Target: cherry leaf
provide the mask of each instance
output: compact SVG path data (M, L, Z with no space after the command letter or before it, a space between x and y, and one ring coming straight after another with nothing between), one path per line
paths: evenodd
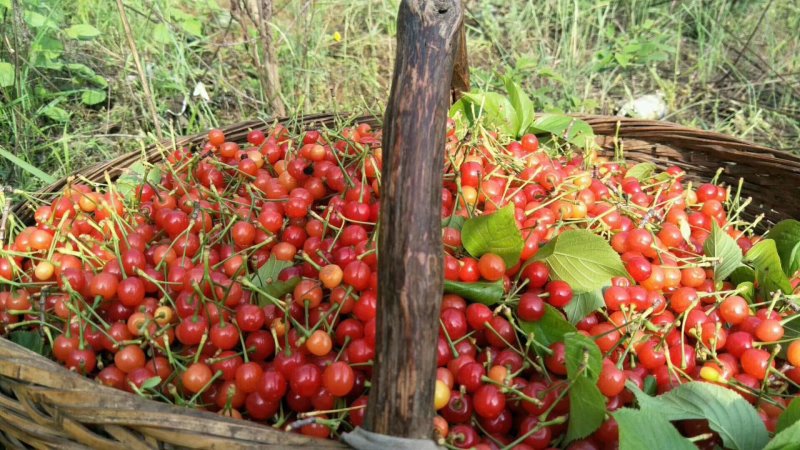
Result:
M561 313L550 305L546 305L545 313L540 320L533 322L520 321L520 326L526 334L532 334L534 339L541 345L548 346L556 342L563 342L565 334L578 331L577 329L564 318Z
M795 397L788 406L781 414L778 419L776 430L779 433L800 421L800 397Z
M726 448L741 450L761 450L768 441L768 433L756 410L742 397L731 390L709 383L696 381L683 384L658 397L651 397L645 394L629 381L626 386L635 394L641 410L649 411L662 417L666 420L707 419L711 429L719 433Z
M771 239L764 239L753 246L746 254L745 260L751 264L755 270L755 277L766 298L770 298L774 292L781 291L784 293L791 293L792 289L791 283L782 268L780 257L778 253L775 241Z
M605 239L587 230L569 230L560 234L539 250L533 260L541 260L549 267L552 278L565 281L571 286L574 292L589 292L594 291L610 283L611 277L628 277L628 273L619 256Z
M743 257L741 249L735 240L718 226L714 221L711 233L706 240L703 247L705 256L716 259L713 264L714 272L714 280L719 281L724 280L739 267Z
M301 277L295 277L285 281L280 281L278 278L281 272L285 269L293 266L293 262L287 261L279 260L272 254L265 264L259 268L257 272L251 276L250 282L268 295L275 298L280 298L293 291L300 281ZM264 306L271 303L270 298L259 298L259 306Z
M504 293L504 284L502 280L495 282L475 282L469 283L444 280L444 292L458 295L467 299L481 303L490 306L495 304L502 300Z
M20 330L11 332L7 339L21 346L38 354L43 355L46 353L45 342L41 335L35 331L24 331Z
M636 410L629 408L622 408L612 414L619 427L619 450L639 450L643 449L654 450L696 450L695 446L687 439L682 436L673 425L656 412Z
M798 442L800 442L800 422L795 422L794 424L777 433L773 439L765 446L763 450L797 450L798 446Z
M478 258L486 253L490 253L500 256L505 262L507 267L512 267L518 263L524 246L522 236L517 226L514 214L515 209L514 204L510 204L491 214L472 218L464 223L461 232L462 242L465 249L474 257Z
M786 275L790 277L800 269L800 221L789 219L777 223L764 237L775 241L777 251L780 257L782 267Z
M574 293L572 300L563 308L569 322L575 325L588 315L604 306L604 299L602 289L598 289L590 292L580 292Z
M584 377L581 377L574 380L569 390L570 406L570 418L565 439L568 442L588 436L598 428L603 423L605 416L605 403L606 399L597 387L596 382Z
M625 177L630 179L630 177L635 178L640 181L643 181L651 177L655 172L657 168L655 164L647 162L643 162L635 165L629 168L626 172Z

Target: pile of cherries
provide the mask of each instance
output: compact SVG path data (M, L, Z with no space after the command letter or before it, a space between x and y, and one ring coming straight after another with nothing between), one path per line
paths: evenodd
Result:
M315 436L333 438L363 423L375 348L377 291L376 224L379 218L381 156L380 133L363 124L338 132L307 131L295 136L282 126L248 133L246 143L229 142L221 130L211 130L203 147L174 149L153 171L161 174L159 181L143 181L127 196L114 188L74 180L52 203L37 208L34 226L12 230L15 236L0 251L0 332L6 335L25 330L41 331L52 357L64 366L113 387L171 403L201 408ZM587 315L575 325L581 334L592 337L604 356L598 385L609 413L635 401L625 382L644 388L649 379L661 393L691 379L723 384L755 404L770 432L800 382L800 343L791 342L785 357L774 355L772 344L782 340L785 322L795 311L764 298L747 301L730 282L715 283L710 261L702 253L713 223L725 228L745 252L758 240L739 219L729 219L730 190L710 183L692 188L676 166L642 180L625 176L629 167L591 153L544 151L533 134L511 142L492 134L461 142L449 123L442 217L487 215L511 203L525 243L519 262L511 266L491 252L475 259L463 249L458 221L444 220L445 278L457 282L503 281L508 297L492 307L447 293L442 300L434 426L442 444L452 448L609 449L618 446L618 428L611 415L591 436L568 444L562 441L569 419L564 342L534 349L519 323L541 321L548 305L561 311L575 299L569 283L552 279L546 263L530 261L541 247L563 230L585 227L607 238L631 276L614 278L603 292L604 307ZM721 442L704 421L686 421L679 425L685 436L708 436L696 444L710 448Z

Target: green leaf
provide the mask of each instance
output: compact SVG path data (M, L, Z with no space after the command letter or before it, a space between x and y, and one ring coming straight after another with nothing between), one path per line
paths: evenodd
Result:
M493 125L506 134L511 135L515 134L514 125L515 110L508 98L499 94L492 92L487 92L483 93L465 93L462 98L465 100L464 108L467 109L467 102L472 111L466 115L473 117L473 123L480 117L489 125Z
M301 277L295 277L285 281L273 281L262 288L264 292L275 298L279 298L279 299L292 292L301 280ZM258 304L262 307L273 303L270 299L259 298Z
M777 224L766 234L765 238L774 240L781 262L785 274L790 277L800 269L800 221L790 219L781 221Z
M606 399L600 391L595 382L588 378L580 377L573 381L569 390L570 406L569 422L565 439L567 442L582 438L587 436L596 430L603 423L605 416L605 403Z
M95 105L104 102L106 99L106 95L105 91L93 90L87 90L82 93L81 98L82 102L87 105Z
M525 130L529 128L535 118L534 113L534 107L532 102L526 94L521 86L517 84L509 77L505 77L504 82L511 104L515 112L515 128L514 133L515 137L521 137Z
M604 307L604 299L602 289L598 289L593 291L574 293L573 298L563 309L570 323L576 324L592 312Z
M442 220L442 228L451 228L456 230L461 231L465 222L466 222L466 218L462 216L457 215L453 215L447 217Z
M465 222L461 231L462 242L465 249L473 256L477 258L488 252L499 256L505 261L507 267L512 267L518 263L524 246L524 242L516 223L513 204L510 204L491 214L472 218Z
M644 384L643 388L644 392L651 396L656 394L658 386L656 378L652 375L648 375L644 380Z
M26 9L23 14L24 20L30 27L35 28L47 27L48 28L57 28L57 23L45 16L34 11Z
M8 62L0 61L0 88L10 87L14 85L15 77L15 73L14 66Z
M641 181L645 180L651 177L655 172L657 168L655 164L647 162L643 162L635 165L629 168L626 172L625 177L627 178L631 177Z
M569 392L570 406L570 416L566 440L570 441L587 436L593 432L603 423L605 416L605 399L596 384L602 367L602 354L593 340L576 332L564 334L565 350L565 358L568 379L572 382Z
M544 261L550 270L552 278L568 282L575 292L589 292L594 291L610 283L611 278L617 276L628 278L628 274L619 256L605 239L587 230L568 230L554 238L540 250L533 259Z
M93 69L83 64L77 63L70 63L66 64L66 68L70 71L70 73L78 76L85 80L90 81L94 83L100 87L104 88L108 86L108 82L101 76L96 74Z
M752 284L755 280L755 271L748 266L742 264L733 271L730 276L732 282L738 285L742 283L748 282Z
M784 293L791 293L792 289L791 284L785 273L783 271L780 258L777 251L775 241L770 239L764 239L756 244L748 251L745 259L750 262L755 270L755 276L763 293L765 298L771 298L772 293L780 290Z
M0 146L0 156L10 161L15 165L34 176L46 184L55 184L56 178L46 173L37 167L22 159L10 152Z
M538 134L551 134L560 137L562 137L574 119L564 114L548 113L539 116L534 122L531 127L532 131Z
M619 427L619 450L639 450L643 449L654 450L696 450L695 446L687 439L682 436L673 425L656 412L635 410L628 408L623 408L612 413Z
M563 342L565 334L578 331L573 325L566 321L559 311L547 304L545 312L541 319L535 322L530 322L520 321L520 328L527 334L532 334L536 341L544 346L549 346L554 343L559 342Z
M568 131L566 138L567 142L582 149L589 149L597 147L597 143L595 140L595 136L593 128L585 121L578 119L574 119Z
M798 442L800 442L800 422L795 422L794 424L779 432L764 448L764 450L798 450Z
M768 433L756 411L743 397L729 389L708 383L696 381L681 385L658 397L651 397L646 395L631 383L627 383L628 388L635 393L641 409L655 413L667 420L707 419L712 430L720 434L726 447L739 450L761 450L768 441Z
M739 267L743 258L742 250L733 238L720 228L714 220L712 231L704 243L704 254L708 257L717 259L713 264L715 281L720 281L724 280Z
M251 276L250 281L252 283L270 296L276 298L281 298L293 291L302 278L296 277L281 282L278 278L279 274L285 269L294 265L289 261L278 260L274 255L271 255L267 262L259 268L257 272ZM268 298L259 298L259 306L264 306L271 303Z
M125 198L131 200L135 194L136 188L147 182L151 184L158 184L161 180L162 175L161 170L157 167L147 164L143 159L129 166L116 181L116 189Z
M65 30L66 35L73 39L86 40L90 40L100 35L101 33L98 29L93 26L89 24L78 24L72 26Z
M45 355L45 342L41 335L35 331L12 331L9 336L8 339L12 342L36 353L41 355Z
M753 302L755 299L755 288L753 282L745 281L738 284L736 289L738 294L744 298L749 302Z
M550 113L540 115L534 122L530 128L531 131L537 134L551 134L572 144L580 147L587 148L596 146L594 133L592 128L585 121L563 114Z
M800 422L800 397L795 397L790 403L784 412L779 416L777 424L776 431L779 433L784 430L797 423Z
M502 300L504 293L504 284L502 279L495 282L475 282L469 283L444 280L444 292L458 295L467 299L491 306Z
M615 52L614 55L615 60L617 61L620 66L624 68L628 66L632 60L633 56L627 53Z
M71 113L59 107L53 105L49 105L40 110L40 114L45 116L50 119L56 122L65 122L70 119Z
M466 128L470 128L475 125L476 119L474 115L471 101L464 97L463 96L460 100L453 104L449 111L449 116L455 120L457 125L456 129Z
M179 23L180 27L188 34L197 38L203 37L202 28L203 23L199 20L194 18L188 18L190 19L181 20Z
M34 41L31 46L31 52L32 58L36 63L37 67L46 65L51 61L61 56L64 50L63 44L58 40L53 38L48 35L44 35Z
M595 382L598 380L602 367L602 355L600 350L594 341L588 337L576 332L572 332L564 335L565 349L565 359L567 370L567 375L569 380L574 380L580 377L585 377Z
M172 39L171 36L171 32L167 24L163 23L159 23L154 26L152 32L153 39L157 42L164 44L170 43Z
M155 376L148 379L143 383L140 389L143 390L150 390L155 388L160 384L162 380L159 376Z

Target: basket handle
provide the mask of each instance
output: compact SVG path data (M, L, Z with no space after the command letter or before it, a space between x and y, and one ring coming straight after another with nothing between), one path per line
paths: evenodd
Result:
M456 103L462 96L465 92L469 92L470 88L470 83L468 53L466 39L466 29L465 20L462 18L459 28L458 44L455 57L451 87L451 102Z
M446 126L454 61L459 42L459 28L463 19L462 0L401 0L398 16L397 49L391 91L384 119L383 140L383 160L378 250L380 255L378 266L379 279L376 346L379 350L374 361L372 383L364 427L371 432L401 437L431 439L433 427L433 400L437 353L438 320L443 284L443 264L441 226L441 202Z

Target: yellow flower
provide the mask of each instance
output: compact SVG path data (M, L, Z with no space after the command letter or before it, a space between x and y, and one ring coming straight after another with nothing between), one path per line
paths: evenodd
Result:
M342 38L341 34L337 31L333 33L333 39L335 42L339 42L343 39Z

